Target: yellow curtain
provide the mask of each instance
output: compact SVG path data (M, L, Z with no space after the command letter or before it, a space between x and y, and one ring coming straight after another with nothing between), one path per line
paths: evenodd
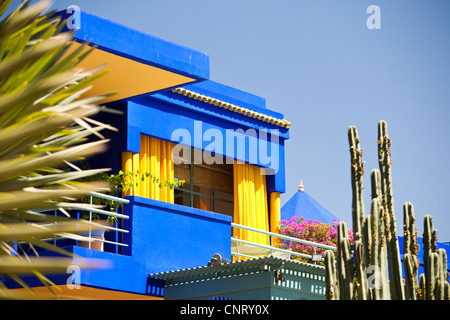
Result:
M161 189L157 183L154 183L150 177L142 181L138 180L138 185L124 191L124 195L135 195L148 198L167 202L174 203L174 190L164 185L165 180L174 181L174 166L172 160L172 154L173 144L168 142L142 135L140 139L141 148L140 153L122 152L122 171L126 172L129 171L136 172L139 170L141 175L148 172L159 179L163 185Z
M278 233L279 231L279 224L281 217L280 193L278 192L274 192L270 193L270 231L273 233ZM275 237L273 237L273 245L279 244L280 243L280 239Z
M235 162L233 169L234 191L234 222L238 224L266 231L269 231L268 212L268 203L267 199L266 176L261 174L260 168L245 164ZM234 228L233 235L240 239L266 245L270 244L269 236L250 231Z

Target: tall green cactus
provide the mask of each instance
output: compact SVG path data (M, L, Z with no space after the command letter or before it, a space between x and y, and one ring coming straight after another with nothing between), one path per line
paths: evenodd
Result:
M364 207L363 192L363 185L364 163L362 160L362 155L363 153L360 147L360 142L357 131L356 127L352 126L348 130L348 135L350 147L351 162L352 202L353 231L355 240L360 240L361 236L361 231L364 217L365 213Z
M441 300L450 300L450 283L448 282L447 261L447 254L446 250L442 249L438 249L439 259L440 265L439 272L440 270L439 276L439 280L438 299Z
M382 206L381 183L381 175L379 170L373 169L371 173L372 204L371 207L371 236L370 245L371 249L370 254L370 268L372 272L377 272L378 279L372 279L377 282L372 284L370 287L371 299L376 300L384 300L390 298L390 293L388 277L386 240L385 217L385 213Z
M418 275L419 261L418 254L419 246L417 242L417 229L414 224L415 220L414 213L414 209L412 203L406 202L403 207L404 211L404 256L403 260L405 275L405 300L418 300Z
M435 285L437 274L436 265L435 263L436 255L433 254L436 253L436 244L435 237L436 233L433 227L433 222L431 216L428 215L424 217L424 232L423 236L424 252L424 259L425 281L425 290L423 296L425 300L434 300L433 290Z
M355 270L354 284L360 298L366 300L368 297L367 279L365 275L366 271L367 262L369 258L367 253L369 252L367 232L364 232L364 230L368 231L365 218L365 211L363 195L363 186L364 164L362 157L363 152L360 146L360 141L356 127L352 126L348 130L348 137L350 146L352 187L352 209L355 255L356 265ZM364 238L364 233L367 236Z
M396 221L394 211L394 207L391 170L392 165L390 148L391 142L387 132L387 125L385 121L380 121L378 127L378 139L379 165L381 176L382 203L385 211L385 223L388 231L386 234L387 249L389 264L389 278L394 280L390 281L391 298L397 300L404 300L404 288L401 280L402 278L401 261L397 235L396 230Z
M436 241L437 239L436 235L437 231L433 227L432 217L428 215L424 217L424 234L423 238L424 250L424 263L425 275L423 278L422 299L429 300L449 300L450 291L450 286L448 281L447 264L447 255L445 249L437 249Z
M337 240L337 244L339 248L337 252L337 279L339 291L339 295L341 299L348 300L352 300L355 298L354 285L354 280L353 263L351 249L351 245L348 236L347 227L345 223L341 223L338 225Z
M348 132L351 160L352 194L352 217L355 240L353 255L348 237L346 224L342 221L338 225L338 230L336 260L333 251L327 251L325 255L327 299L332 300L349 300L360 299L384 300L388 299L403 300L433 299L450 300L450 288L447 271L447 256L445 250L436 248L436 232L433 228L431 216L424 216L424 265L425 273L418 278L418 270L419 264L418 253L417 230L415 226L414 209L410 202L406 202L403 207L404 221L404 248L403 267L406 279L402 279L402 265L396 227L393 197L391 170L392 165L390 147L391 141L387 133L387 125L385 121L380 121L378 128L378 140L379 170L375 169L371 172L372 199L370 215L364 216L363 185L364 163L357 130L354 126L349 127Z
M340 300L338 284L336 277L335 260L335 256L333 251L329 250L327 250L324 254L324 259L326 266L326 296L327 300Z

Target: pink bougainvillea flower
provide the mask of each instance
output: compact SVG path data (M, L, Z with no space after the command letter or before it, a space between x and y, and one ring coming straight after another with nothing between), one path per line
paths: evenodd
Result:
M280 221L280 226L279 233L288 236L295 238L302 239L318 243L332 246L336 246L337 231L338 225L338 221L334 219L333 223L329 224L314 220L305 220L304 217L294 216L289 220L284 220ZM315 253L319 253L323 255L326 249L316 247L292 242L293 241L282 240L280 245L277 245L283 249L290 249L296 252L312 255L314 252L314 248L316 248ZM348 236L351 243L353 243L353 230L348 227ZM294 259L309 262L309 260L294 256Z

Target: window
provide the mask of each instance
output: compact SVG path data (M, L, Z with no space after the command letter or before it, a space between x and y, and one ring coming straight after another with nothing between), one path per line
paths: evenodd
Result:
M183 148L175 161L174 170L174 174L175 180L184 180L185 182L181 187L175 188L174 202L177 204L215 212L233 216L234 208L233 183L233 164L225 164L225 159L223 159L222 164L212 164L198 163L194 162L194 157L197 152L202 152L197 150L193 152L187 148Z

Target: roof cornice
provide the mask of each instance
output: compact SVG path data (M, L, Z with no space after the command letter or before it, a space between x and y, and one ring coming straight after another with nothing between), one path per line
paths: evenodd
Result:
M172 92L185 96L192 99L201 101L208 104L212 105L241 114L250 118L254 118L258 120L278 126L284 128L289 128L291 124L288 120L276 118L268 115L245 108L223 101L191 91L181 87L172 89Z

